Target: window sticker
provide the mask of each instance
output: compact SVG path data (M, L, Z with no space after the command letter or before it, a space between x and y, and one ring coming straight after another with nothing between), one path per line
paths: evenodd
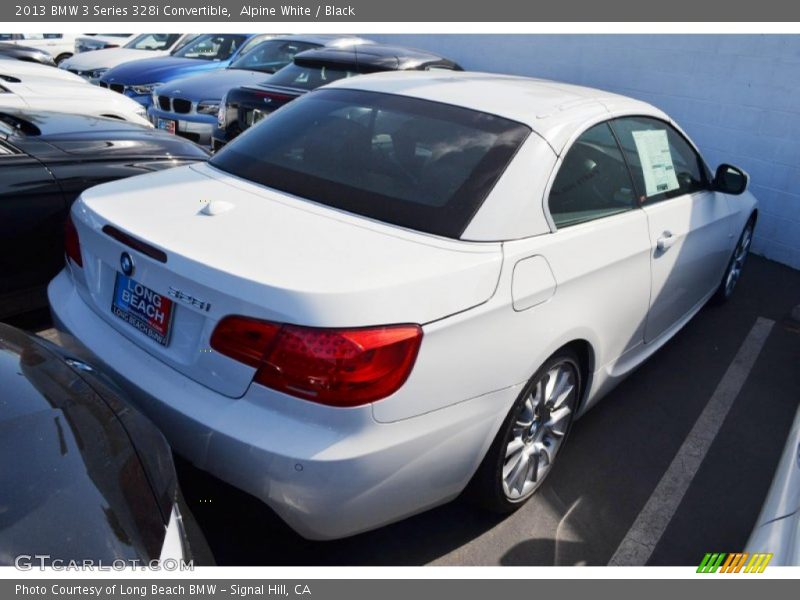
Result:
M643 171L645 186L645 195L649 197L674 190L679 188L679 183L677 179L671 154L666 129L634 131L632 133Z

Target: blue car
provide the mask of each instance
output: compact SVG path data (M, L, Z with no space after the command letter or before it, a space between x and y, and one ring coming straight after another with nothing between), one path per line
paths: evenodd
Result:
M202 34L173 55L132 61L117 66L108 70L99 80L99 85L129 96L146 107L151 104L153 90L163 83L180 78L225 68L234 60L245 53L267 37L266 35L242 34Z
M283 35L260 41L244 54L240 54L226 69L174 80L155 89L148 113L150 120L156 127L187 138L201 145L210 145L212 132L217 122L217 113L223 97L228 91L239 86L258 83L292 62L295 55L306 50L324 47L341 47L372 43L367 39L346 35Z

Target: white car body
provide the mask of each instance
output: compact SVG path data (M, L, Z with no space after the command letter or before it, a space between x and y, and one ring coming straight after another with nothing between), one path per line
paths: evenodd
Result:
M313 539L337 538L371 529L449 501L465 489L527 381L552 354L569 343L584 354L587 383L580 406L580 414L665 343L702 307L718 286L739 236L757 206L751 194L696 193L558 230L547 205L548 192L566 151L578 135L594 124L625 115L667 116L649 104L597 90L530 79L473 73L409 72L350 78L323 88L380 92L474 109L524 124L532 130L458 239L423 233L314 203L249 181L204 164L128 179L87 190L72 208L84 267L72 263L50 283L49 296L56 325L74 334L115 373L143 410L164 432L175 450L201 468L263 500L300 534ZM402 323L420 324L423 334L419 354L405 383L387 398L351 408L324 406L253 383L254 369L209 348L211 332L227 314L314 327L352 327ZM122 251L136 256L136 280L164 295L172 288L177 302L170 345L160 346L111 314L109 306ZM167 265L141 255L101 231L108 224L168 253ZM656 251L656 238L669 228L676 239L669 252Z
M8 58L0 58L0 75L16 77L21 79L29 77L34 77L40 79L51 79L55 82L61 81L76 84L85 83L84 79L75 74L45 65Z
M64 76L73 74L61 72L61 78L57 77L24 74L20 71L8 71L19 82L0 80L0 107L28 109L34 111L50 111L116 118L149 127L153 127L146 118L144 110L138 103L131 99L106 89L90 85L81 79L67 81ZM60 72L50 67L42 67L53 71Z
M149 50L123 47L102 49L90 52L83 52L75 55L59 64L59 68L81 75L90 73L94 75L85 77L94 83L104 71L129 61L168 55L188 37L192 37L196 34L183 34L170 47L159 50Z
M775 473L769 493L746 547L747 553L773 553L770 565L791 566L800 565L800 409L798 409L782 455Z
M45 37L45 34L20 34L22 39L3 40L4 42L24 46L36 48L44 51L51 55L57 63L73 55L74 49L75 41L79 34L56 34L61 37Z

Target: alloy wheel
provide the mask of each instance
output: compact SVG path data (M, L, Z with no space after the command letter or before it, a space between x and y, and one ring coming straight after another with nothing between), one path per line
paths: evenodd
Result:
M578 377L575 365L571 361L565 360L552 366L535 382L518 411L506 449L502 470L502 485L506 498L512 502L519 502L530 496L540 485L552 466L566 435L575 410Z
M739 279L752 242L752 238L753 230L752 226L748 226L743 233L741 238L734 252L725 281L725 293L727 297L731 295Z

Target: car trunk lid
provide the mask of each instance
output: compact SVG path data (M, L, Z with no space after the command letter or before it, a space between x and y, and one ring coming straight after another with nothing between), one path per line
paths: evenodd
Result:
M501 244L450 240L387 225L309 202L227 175L204 163L106 184L85 192L73 211L83 254L85 287L79 291L98 314L123 335L180 372L226 395L237 397L245 393L255 370L210 350L209 339L217 322L226 315L236 314L280 322L322 327L351 327L405 323L424 324L470 308L489 300L496 287L502 261ZM136 265L131 278L173 302L168 344L161 345L110 312L123 251L129 253Z

